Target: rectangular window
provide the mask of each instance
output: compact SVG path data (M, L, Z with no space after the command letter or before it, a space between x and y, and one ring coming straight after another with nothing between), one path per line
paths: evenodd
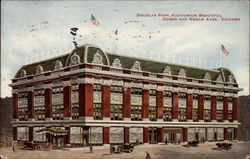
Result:
M93 114L94 116L94 120L102 120L102 116L101 111L102 113L101 108L101 104L99 103L94 103L93 106L94 110Z
M35 119L38 120L45 120L45 105L44 107L45 101L44 94L44 90L35 90L34 93L34 103Z
M233 104L233 99L234 98L230 97L228 99L228 118L229 122L233 122L233 112L232 108Z
M186 121L186 93L180 92L178 96L178 103L179 107L178 109L179 113L178 120L181 121Z
M193 109L193 120L194 122L198 122L198 109Z
M94 94L93 101L93 116L94 120L102 120L102 115L101 100L102 92L102 88L100 84L94 84L93 87L93 96Z
M63 87L54 87L56 88L52 88L52 112L53 110L52 116L53 120L63 120L64 114L63 107L64 109L63 102Z
M78 84L74 84L73 86L72 84L71 90L71 94L72 110L72 119L79 119L79 104L78 100L79 86Z
M218 122L223 122L223 110L217 110L216 113L216 118Z
M163 120L166 121L172 121L172 92L168 91L164 91L163 96L163 101L164 99L163 104Z
M110 105L110 114L111 120L123 120L122 116L123 110L122 100L123 94L123 88L120 86L111 86Z
M181 121L186 121L186 108L178 108L179 113L178 120Z
M140 88L131 88L131 118L132 121L141 121L142 119L142 103L141 105L142 97L142 89ZM135 100L136 101L132 101L134 98Z
M149 119L150 121L154 121L158 120L156 118L156 90L149 90Z
M204 109L203 116L205 122L210 122L211 121L210 116L211 113L210 109Z
M22 121L27 121L28 119L28 115L27 100L27 95L29 95L25 92L21 93L19 93L18 96L18 104L19 120Z

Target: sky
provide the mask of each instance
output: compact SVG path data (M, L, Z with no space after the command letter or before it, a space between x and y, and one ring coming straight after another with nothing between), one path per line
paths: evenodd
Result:
M99 46L103 51L126 55L191 66L212 69L220 67L225 67L231 70L235 76L240 88L244 88L238 95L249 95L249 1L140 1L59 1L1 1L1 97L11 96L11 88L8 86L15 75L22 65L61 55L70 52L75 48L72 42L74 36L70 32L70 28L77 27L78 29L75 39L79 46L86 44L93 44ZM193 17L198 19L194 20L187 16L200 14L211 15L216 16L216 21L207 20L203 17ZM101 23L97 26L93 25L90 20L91 14ZM220 50L222 43L229 52L228 56L224 55ZM169 15L163 17L158 14ZM174 16L179 14L179 18ZM227 19L222 21L222 18Z

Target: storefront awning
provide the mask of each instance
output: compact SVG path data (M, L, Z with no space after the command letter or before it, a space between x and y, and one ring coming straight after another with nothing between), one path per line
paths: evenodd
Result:
M55 136L62 135L67 135L68 131L69 130L65 130L60 128L46 128L42 129L38 130L37 129L36 134L43 134L47 133L51 134Z

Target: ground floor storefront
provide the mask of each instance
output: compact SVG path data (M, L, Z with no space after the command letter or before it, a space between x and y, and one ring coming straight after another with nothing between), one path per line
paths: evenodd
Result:
M197 140L201 142L210 141L237 140L237 128L233 127L179 127L108 127L86 126L76 126L72 127L52 127L48 128L42 127L13 127L13 134L14 140L22 141L27 140L37 142L52 143L50 144L60 146L69 145L73 146L106 145L117 145L125 143L146 144L166 144L170 143L175 144L179 144L185 142ZM42 131L45 130L56 130L59 132L49 131Z

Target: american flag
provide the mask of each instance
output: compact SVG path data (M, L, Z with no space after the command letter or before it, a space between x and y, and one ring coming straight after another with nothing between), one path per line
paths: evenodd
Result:
M226 50L224 45L222 43L221 45L221 50L227 57L229 55L229 51Z
M99 26L100 22L99 24L99 20L98 22L95 17L91 14L91 20L92 24L93 24L97 26Z

